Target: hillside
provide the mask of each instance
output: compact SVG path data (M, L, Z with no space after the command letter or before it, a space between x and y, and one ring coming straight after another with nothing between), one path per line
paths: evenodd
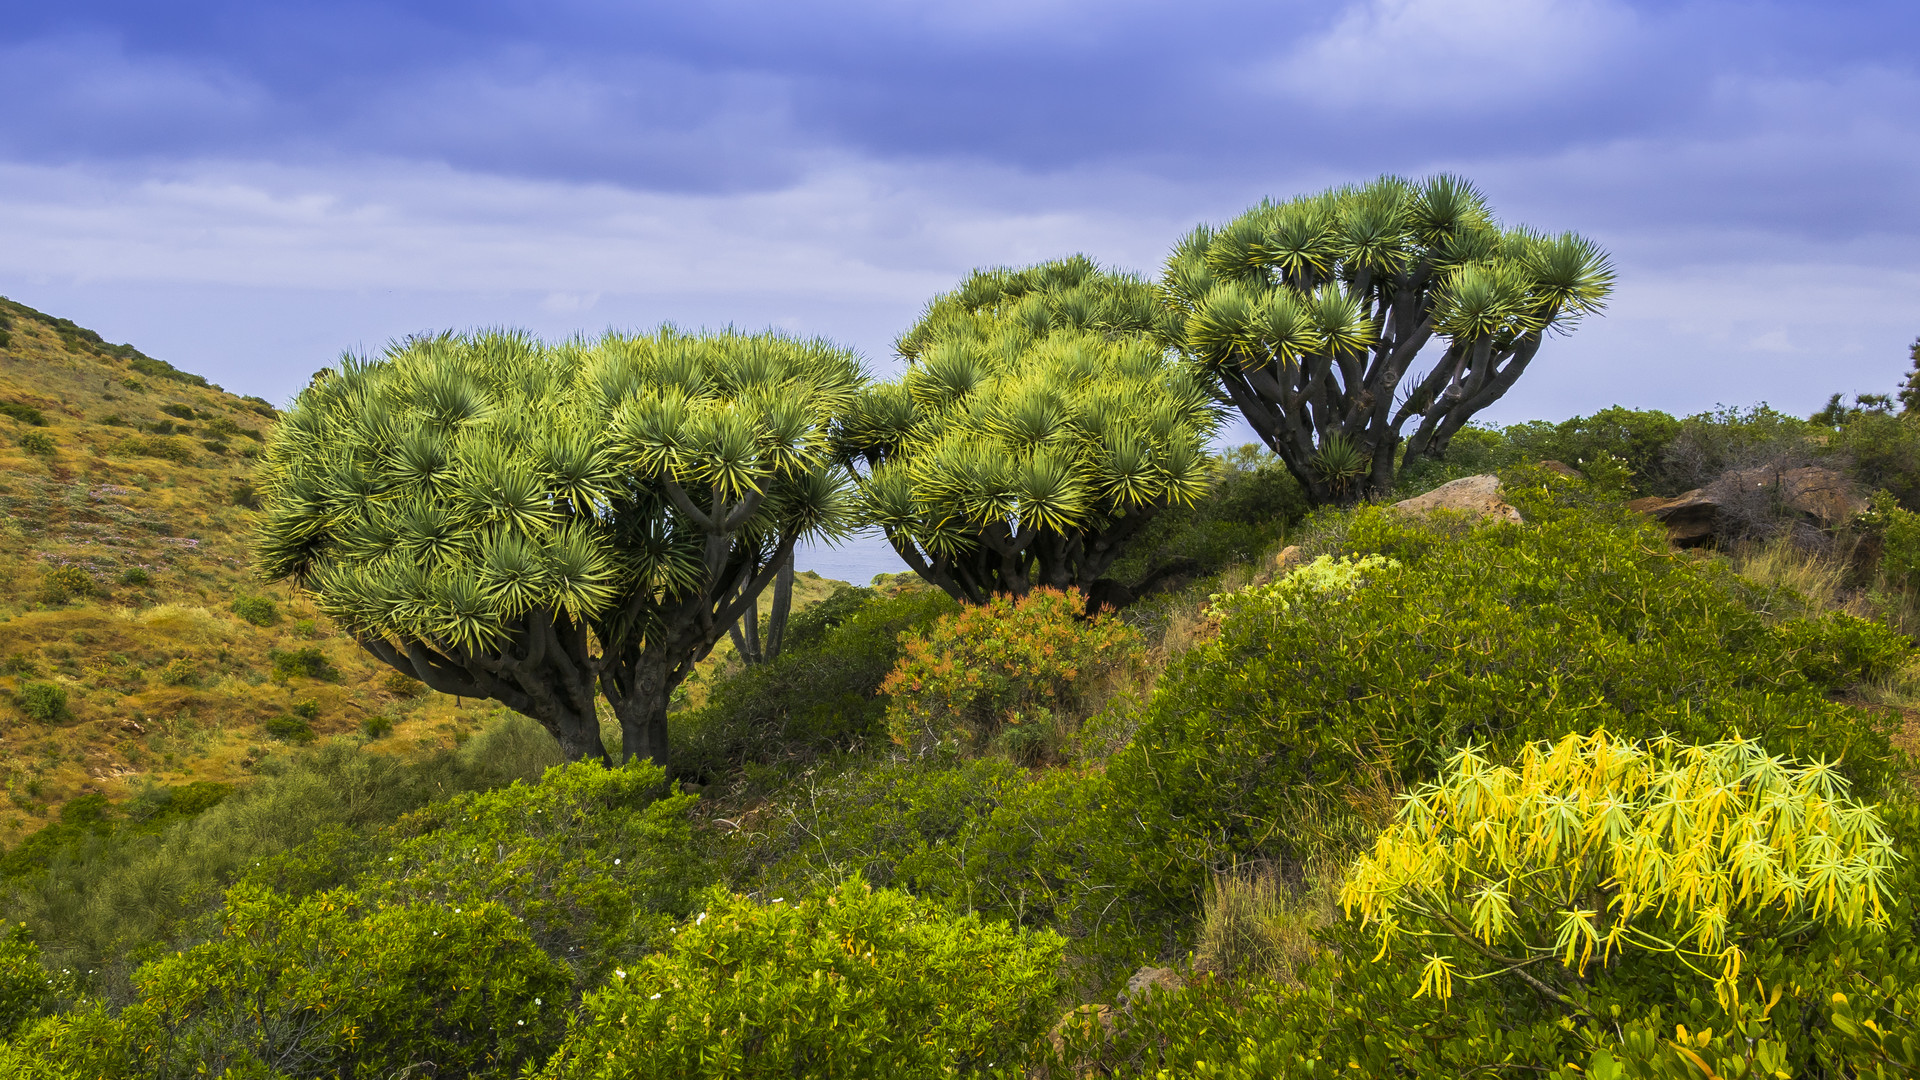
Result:
M278 413L263 399L239 396L73 323L0 298L0 643L0 753L10 811L0 811L0 842L9 845L54 817L74 797L99 793L118 803L146 785L243 781L260 760L282 744L335 734L391 730L372 745L403 756L428 753L462 740L498 709L493 703L440 696L375 664L301 596L251 579L247 546L254 512L251 470ZM796 579L796 609L828 595L839 584L806 572ZM725 663L731 648L723 644L706 667Z

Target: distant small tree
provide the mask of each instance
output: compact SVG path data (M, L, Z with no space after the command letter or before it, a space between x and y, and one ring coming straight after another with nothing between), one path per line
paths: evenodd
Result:
M1910 347L1911 369L1897 395L1902 407L1901 411L1902 415L1920 414L1920 337Z
M1602 309L1614 279L1605 254L1578 234L1544 235L1525 228L1501 229L1478 192L1460 178L1438 176L1418 183L1387 176L1363 187L1343 187L1281 203L1263 202L1220 228L1201 226L1180 241L1162 276L1165 295L1185 318L1184 347L1220 384L1260 437L1285 463L1315 503L1349 502L1392 488L1401 456L1442 456L1455 432L1514 385L1551 331L1569 332L1582 316ZM1436 335L1446 343L1443 353L1426 373L1408 377L1424 348Z
M1083 256L1019 270L980 270L934 302L897 345L909 368L900 380L869 389L838 432L842 452L859 464L864 516L918 574L962 602L981 604L996 594L1021 596L1034 587L1081 588L1096 602L1113 591L1095 586L1132 536L1167 505L1191 503L1207 489L1211 468L1202 447L1218 422L1218 408L1199 373L1170 353L1171 315L1144 280L1101 271Z
M667 702L688 671L755 604L802 536L836 532L849 516L843 476L833 463L828 432L865 378L853 355L823 342L738 334L690 335L671 330L548 346L509 332L410 341L377 361L349 360L308 387L281 420L267 454L257 555L266 578L298 580L372 656L444 693L495 699L543 724L569 759L602 756L595 692L606 696L621 726L624 755L667 763Z

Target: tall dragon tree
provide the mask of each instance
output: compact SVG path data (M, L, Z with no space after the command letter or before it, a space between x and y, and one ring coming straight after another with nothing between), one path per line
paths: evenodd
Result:
M604 757L595 695L605 696L620 724L624 756L667 762L667 707L673 690L772 582L802 536L838 533L851 513L844 473L832 456L829 431L865 381L855 357L826 343L739 334L689 335L667 328L657 333L546 345L517 334L494 333L411 341L372 361L349 358L301 394L279 424L263 465L264 510L255 552L265 577L298 581L374 658L445 693L495 699L541 723L570 759Z
M1480 193L1459 178L1441 175L1417 183L1393 177L1282 202L1263 202L1220 228L1200 226L1181 241L1167 262L1162 282L1165 298L1184 316L1184 350L1207 370L1317 504L1350 502L1390 490L1403 460L1443 455L1451 439L1473 416L1503 396L1526 369L1549 334L1570 332L1582 317L1602 309L1614 280L1606 255L1583 236L1499 227Z
M842 451L857 465L866 524L879 527L910 568L960 601L979 604L995 594L1021 595L1037 586L1081 588L1096 603L1128 591L1102 578L1130 537L1166 505L1191 503L1208 486L1209 466L1203 448L1220 412L1198 372L1170 352L1166 342L1177 327L1148 282L1101 270L1082 257L1017 270L982 270L931 303L925 315L897 343L908 369L898 381L871 387L861 396L838 433Z

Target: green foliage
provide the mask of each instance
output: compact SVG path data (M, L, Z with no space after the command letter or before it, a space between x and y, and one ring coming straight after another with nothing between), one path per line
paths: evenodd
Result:
M0 401L0 414L25 424L36 427L46 426L47 421L41 410L36 407L20 403Z
M230 609L243 620L255 626L268 627L277 623L280 618L278 606L272 598L261 596L242 596L234 599L230 605Z
M0 1038L16 1031L23 1023L49 1010L59 994L57 984L43 965L41 953L23 924L14 924L0 939Z
M843 453L870 466L860 481L866 523L880 528L912 569L962 602L981 603L997 593L1021 594L1035 586L1088 588L1105 573L1131 534L1165 507L1191 504L1206 491L1208 468L1202 447L1218 422L1218 410L1194 371L1169 357L1151 287L1136 278L1103 272L1082 257L1015 271L979 271L935 302L899 345L910 366L900 381L875 387L862 396L836 434Z
M313 742L316 736L310 720L297 716L281 716L268 719L262 725L264 731L271 737L284 742L304 745Z
M731 857L743 866L739 874L760 895L796 894L857 876L878 886L902 889L950 908L1022 926L1057 930L1071 939L1082 982L1097 986L1127 971L1139 952L1158 953L1171 926L1161 913L1129 896L1127 846L1134 837L1103 773L1060 770L1029 771L1003 760L927 757L815 778L778 806L765 835L740 837Z
M904 895L853 881L798 902L756 903L721 891L709 895L705 912L676 933L667 951L646 956L589 997L562 1047L539 1075L554 1080L643 1076L916 1078L976 1074L1016 1061L1050 1021L1061 942L1056 936L948 913Z
M1920 507L1920 415L1893 416L1870 412L1845 423L1831 437L1828 448L1832 455L1845 463L1846 470L1864 489L1889 491L1905 507Z
M686 915L707 873L694 856L688 816L698 797L667 788L661 768L638 760L618 769L587 762L555 767L537 783L517 782L502 789L454 796L408 816L395 827L397 841L384 861L375 862L363 888L379 897L460 907L487 902L505 905L548 954L568 959L584 982L597 981L615 959L649 949L673 922Z
M122 572L119 578L120 584L130 587L144 587L152 584L152 576L146 569L139 567L129 567Z
M195 459L191 447L186 443L166 435L139 436L131 435L117 441L108 448L110 452L124 455L152 457L180 464L189 464Z
M1004 595L941 618L925 631L902 634L903 654L880 688L888 698L887 726L894 743L917 748L954 741L969 745L1013 728L1047 729L1059 720L1078 720L1104 678L1136 659L1142 651L1138 633L1107 610L1087 619L1080 592L1040 588L1016 600Z
M71 718L68 692L64 687L54 683L31 681L24 683L15 695L17 706L31 719L48 724L57 723Z
M53 457L58 449L52 437L42 432L28 432L19 437L18 444L24 451L30 454L43 457Z
M705 706L675 714L674 745L675 774L712 779L743 763L808 757L886 741L886 701L878 691L901 654L900 634L925 630L934 620L957 610L956 603L940 591L915 588L887 598L869 589L845 588L792 616L782 654L770 663L744 668L719 679L711 686Z
M1155 517L1129 542L1125 553L1111 566L1110 575L1136 593L1145 594L1170 577L1204 578L1220 572L1233 563L1251 563L1271 549L1306 512L1305 496L1280 459L1256 444L1246 444L1216 457L1208 493L1191 506L1171 506Z
M68 565L51 568L44 577L39 597L42 603L53 605L65 604L76 598L92 597L98 590L92 578L83 568Z
M289 650L270 649L268 655L274 678L282 681L297 677L333 682L339 678L339 672L317 646L307 646Z
M563 1027L566 968L541 953L507 911L492 903L455 911L434 905L380 907L342 890L294 901L265 889L241 885L228 893L216 939L145 965L135 976L141 997L109 1020L98 1013L43 1023L20 1041L79 1073L129 1075L112 1070L119 1061L138 1059L143 1076L166 1078L211 1075L314 1077L387 1076L431 1061L438 1074L507 1077L555 1045Z
M201 678L199 666L195 661L189 658L182 657L170 660L160 674L160 682L167 686L198 686Z
M349 884L375 859L386 855L377 831L437 796L537 776L558 757L551 743L531 721L491 724L457 752L409 762L338 739L260 761L253 782L235 793L218 783L145 789L118 814L84 824L63 822L36 833L0 863L0 874L12 879L0 893L6 917L28 923L54 967L84 974L92 991L123 997L132 968L181 935L191 938L194 923L217 905L223 891L250 871L280 891L325 889ZM277 856L306 849L320 833L333 838L298 857L299 868L275 866ZM528 733L544 745L529 747Z
M392 733L395 725L393 719L384 713L372 713L362 720L361 732L370 740L377 740L383 738Z
M200 387L208 387L210 383L203 377L181 371L169 363L135 353L129 361L128 366L132 370L150 377L160 378Z
M1883 547L1880 562L1881 572L1893 583L1909 590L1920 588L1920 515L1902 508L1890 493L1879 493L1871 502L1871 522L1880 527Z
M1845 762L1848 773L1874 791L1888 776L1887 742L1873 718L1828 700L1827 694L1887 675L1911 650L1885 627L1842 615L1772 623L1744 600L1745 587L1722 567L1672 552L1661 537L1608 511L1560 508L1524 489L1515 492L1531 524L1467 529L1366 508L1352 516L1343 544L1350 552L1388 555L1403 565L1371 569L1357 590L1292 595L1290 610L1227 600L1219 635L1174 662L1163 676L1137 737L1111 765L1117 788L1137 808L1152 840L1139 845L1144 880L1196 891L1203 869L1254 856L1304 856L1348 836L1371 791L1428 776L1448 749L1479 740L1504 753L1525 742L1603 726L1627 738L1667 733L1701 743L1741 732L1775 753Z

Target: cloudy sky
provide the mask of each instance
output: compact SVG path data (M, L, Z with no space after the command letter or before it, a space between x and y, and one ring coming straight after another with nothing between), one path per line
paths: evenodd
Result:
M0 291L243 391L282 401L336 355L425 329L508 323L549 335L656 324L777 326L848 342L885 370L889 343L928 298L971 268L1085 252L1108 264L1153 271L1178 233L1256 202L1386 173L1461 172L1479 183L1507 222L1587 232L1613 253L1621 282L1609 314L1550 346L1490 419L1560 418L1616 402L1683 412L1760 401L1807 413L1834 391L1888 391L1901 379L1920 311L1920 4L1883 3L1624 3L1607 0L1183 0L969 0L722 0L701 4L573 0L413 3L70 0L12 8L0 32Z

